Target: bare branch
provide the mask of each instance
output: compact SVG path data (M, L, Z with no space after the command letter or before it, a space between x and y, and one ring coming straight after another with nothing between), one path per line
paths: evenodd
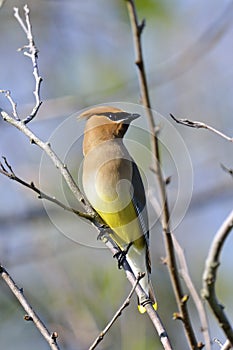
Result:
M161 163L159 147L159 143L156 130L157 128L154 121L152 112L145 68L144 64L143 53L141 42L141 37L143 29L145 25L145 20L140 24L138 21L137 13L134 0L127 0L128 11L132 30L134 45L136 60L136 64L138 69L140 90L141 91L142 103L145 108L147 113L147 117L151 133L151 146L156 160L154 164L153 164L158 184L159 194L162 207L161 220L167 255L167 264L174 291L179 309L179 313L183 322L185 329L187 338L192 349L197 350L199 348L191 323L187 307L187 303L182 302L184 295L179 277L175 254L169 222L170 218L169 206L166 191L166 186L161 169Z
M130 301L131 298L140 280L144 275L142 274L143 275L138 275L128 296L122 305L119 309L115 314L112 319L105 328L99 335L93 343L89 349L90 350L94 350L96 347L103 339L106 334L117 319L117 318L121 316L123 310L129 305ZM168 338L165 330L159 318L158 319L158 315L156 312L156 329L158 330L160 338L165 350L172 350L172 348L170 342ZM153 311L153 315L155 310L152 307ZM150 308L151 310L151 306L150 304Z
M11 96L11 92L8 90L0 90L0 93L5 94L5 96L8 100L10 103L12 107L12 113L15 119L19 121L20 120L17 110L17 105L16 103Z
M184 252L179 243L174 235L173 236L173 240L176 251L180 266L180 273L190 293L197 309L200 320L201 326L201 330L202 330L205 342L205 346L207 350L211 350L211 344L210 335L208 329L208 322L206 314L205 309L201 300L191 279L185 257Z
M203 286L202 293L203 297L207 300L211 308L227 338L230 342L233 346L233 330L229 321L224 311L224 307L220 304L216 296L215 287L217 275L217 270L220 264L220 254L226 239L233 227L233 210L228 216L221 226L216 234L211 246L206 260L205 269L203 273Z
M90 345L89 350L94 350L97 346L103 339L104 337L112 326L121 315L124 309L129 306L130 302L130 300L141 278L144 277L144 274L140 275L137 276L135 283L132 288L129 294L122 305L121 306L117 311L111 320L104 329L95 340L91 346Z
M0 115L2 116L3 120L7 122L15 127L23 133L29 139L32 144L36 144L40 148L47 154L54 164L56 168L60 171L66 182L68 186L76 198L83 206L87 213L94 217L93 218L97 217L97 214L92 208L85 198L76 184L65 164L61 161L48 142L44 142L39 138L25 125L24 121L17 121L0 108Z
M4 268L1 264L0 266L0 274L2 278L8 286L26 312L25 320L29 320L33 321L35 325L49 345L52 350L59 350L59 347L56 340L58 336L56 332L54 332L50 333L42 321L33 309L31 305L29 303L24 295L23 290L19 288L9 274Z
M12 168L5 157L1 157L4 159L5 166L4 164L0 162L0 174L2 174L11 179L30 189L36 193L38 194L38 199L45 199L57 205L63 209L67 211L72 212L77 215L91 221L94 220L92 216L84 212L81 212L76 209L67 206L60 201L55 198L50 196L43 192L37 187L35 186L34 182L30 182L30 183L26 182L22 179L15 175L15 174Z
M26 45L22 48L19 49L19 51L23 51L25 56L29 57L31 59L33 67L33 75L35 79L35 89L33 93L35 97L35 105L32 110L30 114L22 121L26 124L28 123L36 116L39 109L42 103L41 99L40 98L40 87L42 82L42 78L39 74L38 61L38 51L35 45L34 39L33 37L32 28L29 15L30 13L29 9L27 5L24 6L25 24L19 13L19 9L15 7L14 10L14 15L16 19L25 33L27 37L28 41L28 45Z
M170 114L171 118L176 122L179 124L190 127L200 129L200 128L209 130L210 131L214 133L228 141L233 142L233 138L226 135L214 128L202 122L196 121L191 121L187 119L180 119L176 118L173 114Z
M231 175L232 178L233 176L233 169L228 168L226 167L222 164L220 164L222 169L230 175Z

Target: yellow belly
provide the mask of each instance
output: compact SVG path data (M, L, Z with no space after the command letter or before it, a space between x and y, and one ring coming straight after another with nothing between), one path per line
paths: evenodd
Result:
M110 212L104 212L98 211L99 214L103 219L106 223L114 232L113 238L119 246L123 249L131 242L135 242L138 248L144 246L145 242L144 241L143 233L132 202L130 202L125 208L120 211Z

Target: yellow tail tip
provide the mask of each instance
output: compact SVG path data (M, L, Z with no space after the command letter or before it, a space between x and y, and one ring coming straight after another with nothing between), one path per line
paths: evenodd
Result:
M138 309L141 314L144 314L146 312L146 308L144 306L140 305L138 305ZM155 310L157 311L158 306L157 303L155 303L152 305L154 309Z

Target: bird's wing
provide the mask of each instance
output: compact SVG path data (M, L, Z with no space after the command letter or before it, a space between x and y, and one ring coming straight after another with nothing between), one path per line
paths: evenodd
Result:
M132 163L133 167L132 179L133 191L133 202L136 213L137 213L140 224L143 234L145 238L146 248L146 260L148 271L151 272L151 264L149 250L149 223L147 210L146 205L146 198L145 191L141 176L137 166L134 162Z

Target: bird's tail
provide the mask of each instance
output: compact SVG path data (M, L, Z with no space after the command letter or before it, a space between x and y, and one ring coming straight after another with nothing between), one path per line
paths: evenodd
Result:
M148 294L150 300L151 300L153 308L156 310L157 310L157 303L151 281L149 281L148 284L149 289ZM146 312L146 308L142 305L145 301L144 299L144 301L140 301L138 297L138 309L141 314L145 313Z
M128 261L136 277L141 273L145 273L145 275L139 282L141 286L147 295L147 297L140 300L138 298L138 308L140 313L145 313L146 309L143 305L148 299L151 300L154 309L156 310L157 308L157 304L154 291L150 280L150 271L148 267L146 256L147 252L147 248L145 245L142 249L138 249L133 245L132 245L127 253Z

